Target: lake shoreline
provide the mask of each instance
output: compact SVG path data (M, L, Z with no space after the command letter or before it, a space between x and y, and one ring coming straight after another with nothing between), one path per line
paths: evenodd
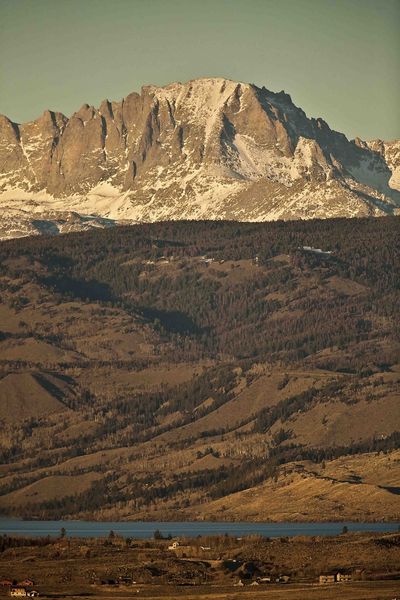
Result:
M59 536L62 528L69 537L106 537L111 530L117 535L124 537L137 537L143 539L151 539L156 531L163 537L195 536L200 535L230 535L237 536L260 535L267 537L322 536L338 535L347 531L352 533L363 532L377 533L396 532L400 529L398 521L384 522L327 521L315 522L264 522L192 521L98 521L72 520L29 520L0 518L0 534L38 537L43 536Z

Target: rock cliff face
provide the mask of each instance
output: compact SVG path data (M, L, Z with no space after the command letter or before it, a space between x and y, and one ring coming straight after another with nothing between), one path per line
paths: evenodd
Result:
M46 219L57 210L67 214L76 213L115 220L142 221L189 218L260 220L321 217L378 215L396 212L400 202L400 142L348 140L343 134L331 130L322 119L309 119L284 92L276 93L247 84L221 79L198 79L185 84L175 83L162 88L147 86L118 102L103 101L98 109L86 104L68 119L60 113L46 111L38 120L20 125L13 123L6 117L0 116L0 191L3 220L0 235L6 237L16 235L9 231L9 223L40 218ZM100 218L93 225L102 226Z

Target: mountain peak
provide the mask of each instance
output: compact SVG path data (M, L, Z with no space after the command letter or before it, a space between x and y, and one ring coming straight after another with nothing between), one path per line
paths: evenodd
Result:
M47 111L36 121L18 126L5 117L0 120L0 193L3 208L10 202L29 213L31 203L42 202L43 194L53 198L52 209L68 210L115 219L152 221L162 219L197 218L255 220L389 214L397 212L400 205L400 160L399 143L348 141L343 134L333 131L322 118L309 119L284 90L276 93L257 86L220 77L203 77L182 83L176 82L164 86L144 85L140 94L133 92L119 102L103 101L98 109L85 103L69 120L60 113Z

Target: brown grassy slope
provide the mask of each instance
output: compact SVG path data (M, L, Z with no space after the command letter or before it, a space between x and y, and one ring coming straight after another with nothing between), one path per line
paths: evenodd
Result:
M186 520L255 521L344 521L349 520L364 521L398 520L400 516L398 493L394 491L399 488L399 477L400 455L399 451L386 455L365 454L358 457L345 457L324 463L325 467L321 472L321 467L315 468L315 464L301 461L283 467L277 479L269 479L262 484L234 494L227 495L220 499L204 501L195 492L190 497L189 506L180 508L179 518ZM163 501L142 511L133 510L133 505L100 511L96 516L105 520L114 518L154 520L175 519L178 514L174 508L176 498ZM208 460L207 466L212 467L212 460Z
M318 446L347 446L364 439L388 436L393 430L393 423L397 424L400 404L400 393L393 392L375 400L360 400L357 404L348 406L338 399L324 404L317 405L305 413L291 418L285 426L293 432L293 437L298 443L307 445L311 443ZM271 435L279 430L280 422L271 427Z
M34 363L58 363L77 360L79 354L61 349L54 344L49 343L29 337L19 340L8 340L3 343L0 352L0 360L15 361L24 361Z
M100 475L95 473L87 473L82 475L56 476L45 477L5 496L0 497L0 509L11 504L15 506L22 506L28 503L34 503L63 498L71 495L71 490L75 493L81 493L90 489L92 483L100 478Z
M8 422L17 423L30 418L39 418L57 412L64 412L66 407L41 385L31 373L11 373L0 379L0 418Z
M335 380L335 376L330 373L322 371L301 371L277 368L272 370L266 366L259 366L256 370L258 377L253 381L239 388L234 398L213 411L213 404L209 403L210 412L205 416L199 418L194 422L161 435L160 439L164 441L173 440L180 440L206 432L222 429L229 431L238 428L242 423L250 420L264 408L271 407L292 396L313 388L319 388L325 383ZM281 382L287 375L289 380L284 389L280 388Z
M245 519L265 521L307 520L311 521L320 520L380 520L384 519L395 520L399 517L398 497L377 486L373 486L369 484L360 485L356 488L354 484L333 482L300 475L284 476L277 484L267 484L262 490L254 489L248 492L240 492L232 498L228 496L209 504L205 510L200 509L198 515L206 519L210 517L228 520L238 520Z

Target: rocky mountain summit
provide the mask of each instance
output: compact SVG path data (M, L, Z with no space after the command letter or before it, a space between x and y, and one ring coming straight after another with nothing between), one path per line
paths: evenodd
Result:
M118 102L103 101L98 109L86 104L69 118L60 113L47 111L37 120L19 125L0 115L0 205L2 209L1 237L13 237L46 231L55 233L73 229L108 226L116 221L130 222L172 219L228 219L254 221L321 217L381 215L397 213L400 202L400 142L349 140L342 134L332 130L322 119L309 119L285 92L275 93L253 85L217 78L205 78L161 87L147 86Z

